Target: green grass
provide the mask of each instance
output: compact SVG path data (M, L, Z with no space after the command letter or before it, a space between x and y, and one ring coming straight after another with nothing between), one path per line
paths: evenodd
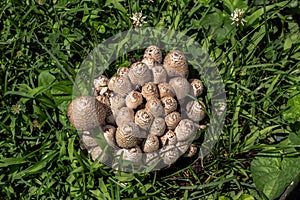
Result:
M295 107L287 111L287 102L300 91L300 35L299 31L300 5L293 1L245 1L231 0L217 1L211 0L199 1L170 1L156 0L154 4L147 1L58 0L48 1L35 1L3 0L0 4L0 53L0 103L0 199L168 199L176 197L182 199L246 199L248 194L256 199L266 199L264 192L259 186L253 184L253 173L251 173L251 161L262 151L279 152L282 157L292 155L295 159L299 159L299 144L292 136L299 137L299 115L290 120L283 117L285 112L292 112L300 108ZM178 163L169 169L145 174L128 174L114 171L104 165L92 162L89 156L80 149L78 134L67 120L66 109L72 98L73 81L82 61L97 44L116 34L133 28L130 16L137 11L143 11L143 15L147 17L145 27L167 28L182 32L198 41L210 55L220 72L226 88L227 102L227 111L225 123L220 139L214 149L205 159L190 166L182 166ZM231 24L230 15L236 7L245 9L245 26L236 26ZM127 62L130 56L125 56L116 61L116 66ZM20 112L15 115L10 108L16 104L20 105ZM115 73L116 67L107 71L108 75Z

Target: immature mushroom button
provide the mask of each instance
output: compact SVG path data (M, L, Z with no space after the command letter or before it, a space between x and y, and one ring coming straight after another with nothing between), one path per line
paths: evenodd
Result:
M144 53L144 56L142 57L147 58L153 58L156 62L161 63L162 61L162 53L159 47L155 46L156 45L152 45L148 47L147 48Z
M129 69L128 75L131 82L134 86L134 87L139 86L141 86L148 82L152 81L153 77L152 72L145 63L139 62L135 62L137 63L133 63Z
M190 83L184 78L180 77L173 77L169 82L170 86L171 85L175 92L176 96L178 100L182 100L183 99L189 94L191 87Z
M106 116L106 111L105 106L101 102L97 101L95 97L87 96L80 96L75 99L69 104L68 109L68 116L71 123L74 127L80 130L88 130L104 124Z
M166 55L166 56L164 60L164 66L168 74L168 76L172 77L176 76L180 76L184 78L187 78L188 76L188 66L187 61L184 55L181 51L175 50L171 51Z
M139 144L141 140L137 137L140 131L137 125L132 122L131 123L123 124L117 128L116 133L116 142L119 147L124 148L130 148L135 146Z
M159 66L156 66L152 68L153 78L153 82L156 84L162 83L166 82L168 77L167 78L167 73L163 66L161 65L157 65Z

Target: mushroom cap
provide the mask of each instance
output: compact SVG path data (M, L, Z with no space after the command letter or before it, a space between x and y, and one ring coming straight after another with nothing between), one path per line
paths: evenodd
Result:
M188 68L188 64L186 59L184 55L181 51L175 50L171 50L166 56L164 60L164 66L167 72L168 76L172 77L176 76L180 76L186 78L188 77L188 72L189 74Z
M197 146L195 144L191 144L188 149L183 155L183 157L192 157L196 155L198 150Z
M164 134L166 127L165 121L164 118L160 117L156 117L156 119L155 117L150 128L150 134L158 136L162 136Z
M178 159L180 155L178 150L175 145L165 145L167 146L163 146L159 151L159 155L161 156L163 162L168 165L173 164Z
M108 145L114 148L115 149L119 149L116 143L116 138L115 140L116 132L116 128L114 126L110 125L105 125L103 128L103 134L106 141Z
M116 83L117 79L119 76L115 76L111 77L108 81L108 89L113 91L115 88Z
M196 128L194 124L194 122L189 119L182 119L177 126L174 131L177 137L178 141L182 141L187 142L193 139L196 135Z
M116 93L124 97L125 96L131 91L132 91L133 88L131 83L127 76L117 76L117 77L114 83L113 90Z
M112 97L109 98L111 107L112 112L113 110L114 115L117 115L118 111L119 113L120 108L125 107L125 98L115 93Z
M134 121L134 111L131 109L127 107L122 107L117 114L115 118L116 123L119 127L120 126L125 123L132 122Z
M142 146L143 151L147 153L147 152L151 152L155 151L159 149L159 140L157 136L153 135L150 134L145 140Z
M119 69L118 67L117 74L119 76L128 76L128 74L129 68L125 67L120 67Z
M162 83L166 82L168 77L167 74L166 70L165 69L162 65L158 65L152 68L153 78L153 82L156 84Z
M105 87L107 87L109 79L104 75L100 75L100 76L94 79L93 84L95 89L99 94L101 90Z
M153 151L153 152L144 153L144 155L143 160L146 166L148 166L157 165L160 161L160 157L157 151Z
M163 97L161 100L162 104L164 108L165 114L168 114L176 110L178 105L178 104L175 98L174 98L170 96L166 96L168 97Z
M118 156L122 156L121 159L127 161L131 162L131 164L136 165L140 165L142 162L143 155L141 150L140 147L136 146L133 147L128 149L121 149L117 151L116 155ZM130 164L123 163L121 164L125 164L125 166L130 166ZM119 161L120 164L122 161Z
M144 58L143 58L141 62L145 63L148 67L150 69L152 69L157 63L157 62L154 58L148 57Z
M148 82L151 82L153 78L152 72L146 64L142 62L135 62L137 63L133 63L129 69L128 74L128 76L131 82L134 86L134 87L139 86L141 86Z
M180 121L181 119L180 113L175 111L176 112L172 112L167 115L166 114L165 121L165 122L167 126L167 128L172 130L173 128L174 130Z
M189 101L186 106L186 113L189 119L194 120L192 121L198 122L204 119L205 117L205 110L204 112L205 107L204 103L202 101L192 100L194 101Z
M175 133L173 132L175 131L169 130L164 134L164 135L160 137L160 141L162 145L162 146L171 145L176 145L177 141L177 138Z
M171 85L175 92L177 99L180 100L184 99L189 93L191 89L191 85L190 84L187 80L186 78L180 77L173 77L169 82L170 86Z
M142 88L142 92L141 92L143 96L147 101L151 99L152 98L159 98L159 94L158 90L157 85L152 82L147 82L149 83L145 83Z
M130 123L124 123L119 126L116 131L116 142L119 147L124 148L130 148L136 146L140 143L141 140L137 137L139 134L140 129L139 129L138 125L132 122L128 122Z
M166 97L171 96L169 97L173 97L175 96L175 92L172 86L168 83L162 83L158 84L158 87L160 98Z
M128 108L135 109L140 105L141 105L143 101L143 97L142 94L136 91L131 91L126 97L125 102L126 100L126 105Z
M145 130L149 129L152 123L154 117L152 116L150 112L149 112L145 109L141 109L137 111L135 115L135 123L141 128Z
M144 56L142 57L147 58L153 58L156 62L161 63L162 61L162 53L159 47L155 46L156 45L152 45L148 47L147 47L144 53Z
M146 102L145 109L151 113L154 117L164 116L165 112L164 108L161 101L157 98L152 98L150 99Z
M91 154L92 160L96 161L97 160L102 163L106 162L108 159L108 155L104 152L103 151L100 146L96 146L91 152Z
M189 81L191 85L191 93L196 97L200 96L203 92L204 88L202 81L198 79L190 79Z
M106 111L105 106L101 102L97 101L95 97L87 96L80 96L75 99L69 104L68 109L68 114L69 120L73 126L77 129L82 130L87 130L95 128L95 127L103 125L105 121L106 115Z

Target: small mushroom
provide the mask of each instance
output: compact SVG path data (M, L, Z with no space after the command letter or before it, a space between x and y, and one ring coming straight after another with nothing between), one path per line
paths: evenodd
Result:
M162 146L169 145L176 145L177 141L177 138L175 133L173 132L175 131L169 130L164 134L164 135L160 137L160 141L162 145Z
M180 100L184 99L189 93L191 89L191 85L190 84L186 79L187 78L179 77L173 77L169 82L169 83L173 88L175 92L177 99Z
M131 82L135 87L137 86L141 86L148 82L151 82L153 78L152 72L145 63L139 62L135 62L137 63L133 63L129 69L128 74L128 76Z
M143 58L141 62L145 63L148 67L150 69L151 69L155 66L157 62L154 58L146 57L147 58Z
M167 115L166 114L165 120L167 127L167 128L172 130L173 128L174 130L180 121L181 119L180 113L178 112L172 112L170 113Z
M164 119L160 117L155 117L157 118L154 118L153 122L150 128L150 134L158 136L162 136L164 134L166 127L165 121Z
M183 157L192 157L196 155L198 150L197 146L195 144L191 144L187 151L183 154Z
M165 111L161 101L157 98L150 98L152 99L148 100L145 106L145 109L148 111L155 117L163 116L165 113Z
M174 131L177 137L178 141L183 141L187 142L195 138L192 137L195 137L196 133L196 129L194 125L194 122L188 119L182 119L177 126Z
M114 148L115 149L119 149L117 145L115 137L116 135L116 128L114 126L110 125L105 125L103 128L103 134L106 141L108 145Z
M95 97L97 98L96 99L103 104L108 107L110 107L110 102L109 98L103 95L99 95Z
M128 108L135 109L142 104L143 100L142 94L136 91L131 91L126 97L125 102L126 100L126 105Z
M125 123L132 122L134 121L134 111L131 109L127 107L122 107L117 114L115 120L117 125L120 126Z
M165 114L168 114L176 110L177 108L178 103L177 102L173 97L169 96L167 97L163 97L161 100L162 104L164 108Z
M181 141L183 142L178 142L177 141L176 146L180 153L180 155L184 154L189 148L189 143L187 142Z
M150 152L151 152L155 151L159 149L159 140L157 136L153 135L150 134L145 140L142 146L142 150L147 153Z
M143 96L147 101L151 99L152 98L159 98L159 94L158 90L157 85L152 82L147 82L149 83L145 83L142 88L142 92L141 92Z
M152 68L153 78L153 82L156 84L163 83L167 82L167 73L165 69L162 65L157 65L159 66L156 66Z
M114 115L118 115L117 114L121 108L126 106L125 103L125 98L117 94L115 94L108 100L110 100L111 110L113 111Z
M116 155L118 156L122 156L118 162L120 165L121 163L124 164L126 166L131 166L131 164L136 165L140 165L142 163L142 159L143 155L141 150L140 147L136 146L133 147L128 149L121 149L117 151ZM122 160L124 161L128 161L131 163L122 162Z
M116 86L117 78L120 76L114 76L110 78L108 82L108 89L112 91L115 89L115 84Z
M69 104L68 109L68 114L69 120L73 126L77 129L82 130L88 130L104 124L106 116L106 111L105 106L101 102L97 101L95 97L87 96L80 96L75 99Z
M149 129L151 125L153 120L153 116L145 109L140 109L142 110L138 110L135 115L135 123L141 128L145 130Z
M169 97L173 97L175 96L175 92L173 88L170 84L166 83L161 83L157 85L159 86L158 87L160 98L168 97L171 96Z
M204 110L205 106L203 102L201 101L194 100L187 103L186 108L186 113L189 119L194 120L192 121L198 122L204 119L205 117L205 112Z
M200 96L202 93L204 89L204 87L202 81L198 79L190 79L189 81L191 85L191 93L196 97Z
M85 149L90 153L94 147L98 146L98 145L95 139L92 134L91 135L88 131L84 131L81 137L82 144L84 145L84 149Z
M153 166L153 167L157 165L160 161L160 157L157 151L153 151L153 152L144 153L144 157L143 158L145 159L143 159L146 166Z
M181 51L175 50L172 51L170 51L166 56L164 60L164 66L167 72L168 76L172 77L176 76L180 76L187 79L189 71L188 70L188 64L186 59L184 55Z
M96 160L100 162L101 163L105 163L108 159L108 155L104 152L103 151L100 146L98 146L94 148L93 149L91 152L91 156L93 161L97 161Z
M100 95L100 91L101 92L103 88L107 87L109 79L105 76L104 75L100 75L100 76L95 79L94 78L93 84L95 89L98 95L99 93Z
M159 153L161 157L163 162L168 165L173 164L178 159L180 155L178 150L175 145L165 145L167 146L163 146L160 150Z
M132 87L131 83L127 77L125 76L117 76L117 77L114 83L115 83L113 91L118 94L124 97L125 96L131 91L132 91Z
M128 74L129 68L125 67L120 67L117 71L117 75L120 76L128 76Z
M130 123L124 123L119 126L116 131L116 142L119 147L124 148L130 148L138 145L141 141L138 137L140 129L139 129L138 125L132 122L128 122Z
M156 45L152 45L148 47L147 48L144 53L144 56L142 57L147 58L153 58L156 62L161 63L162 61L162 53L159 47L155 46Z

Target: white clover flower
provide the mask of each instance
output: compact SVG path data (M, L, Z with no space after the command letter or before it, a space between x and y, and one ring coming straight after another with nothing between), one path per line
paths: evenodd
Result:
M131 17L129 18L132 19L133 23L133 27L134 26L136 30L140 29L143 23L147 23L145 20L146 17L144 16L142 16L142 12L138 12L136 13Z
M21 109L21 108L20 104L14 104L16 105L12 105L11 108L11 112L15 115L20 113Z
M232 24L233 24L237 25L235 26L243 25L245 24L243 23L247 21L243 19L244 10L242 9L236 8L232 14L231 15Z

